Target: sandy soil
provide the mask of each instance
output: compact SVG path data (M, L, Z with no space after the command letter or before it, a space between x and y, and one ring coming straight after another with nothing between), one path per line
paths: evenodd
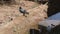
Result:
M28 34L29 33L29 29L32 28L36 28L37 30L37 26L38 22L39 22L45 19L46 17L47 19L47 15L46 12L48 7L46 6L48 5L40 5L36 3L28 1L21 1L21 3L16 5L5 6L7 5L0 6L0 34ZM19 12L19 7L21 6L26 9L29 13L29 15L25 15L28 17L23 16L22 13ZM22 4L23 4L25 5L21 5L22 2Z

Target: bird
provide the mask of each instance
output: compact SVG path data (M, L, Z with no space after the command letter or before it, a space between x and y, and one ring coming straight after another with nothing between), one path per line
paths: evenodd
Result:
M29 14L29 12L28 12L24 9L21 7L19 7L19 12L23 14L24 17L26 15L24 14Z

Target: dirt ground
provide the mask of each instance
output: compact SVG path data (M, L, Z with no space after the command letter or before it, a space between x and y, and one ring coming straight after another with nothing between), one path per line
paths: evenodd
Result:
M46 17L47 19L47 12L46 14L48 6L46 5L40 5L34 2L28 1L20 1L20 3L16 5L12 5L8 6L6 5L0 6L0 34L28 34L29 33L29 29L33 28L37 29L37 26L38 22L39 22L45 19ZM27 10L28 13L29 11L29 15L25 15L28 17L23 16L22 13L19 12L19 8L20 6Z

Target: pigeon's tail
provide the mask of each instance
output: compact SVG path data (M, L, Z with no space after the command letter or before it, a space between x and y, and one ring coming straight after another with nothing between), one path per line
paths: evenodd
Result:
M29 12L26 12L26 14L29 14Z

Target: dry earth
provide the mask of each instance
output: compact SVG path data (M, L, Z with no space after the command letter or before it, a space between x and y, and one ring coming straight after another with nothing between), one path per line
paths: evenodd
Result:
M37 26L38 22L39 22L45 19L46 17L47 19L47 14L46 13L48 6L46 5L40 5L36 3L28 1L20 1L22 2L18 5L14 5L6 6L7 5L0 6L0 25L1 23L0 28L0 34L28 34L29 33L29 29L32 28L36 28L37 30ZM29 13L30 14L26 16L28 17L23 16L19 11L19 7L21 6L26 9ZM23 6L23 4L24 4L24 5Z

